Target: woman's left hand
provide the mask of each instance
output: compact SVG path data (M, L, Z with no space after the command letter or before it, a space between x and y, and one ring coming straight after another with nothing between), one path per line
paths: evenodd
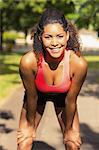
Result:
M75 129L69 129L68 131L67 129L64 135L64 144L67 144L67 146L69 142L73 142L71 143L75 144L75 146L79 149L82 143L81 140L79 132L74 130Z

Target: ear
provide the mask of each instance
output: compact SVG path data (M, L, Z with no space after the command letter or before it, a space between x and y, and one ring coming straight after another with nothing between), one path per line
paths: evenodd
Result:
M69 31L66 32L67 40L68 42L69 39Z

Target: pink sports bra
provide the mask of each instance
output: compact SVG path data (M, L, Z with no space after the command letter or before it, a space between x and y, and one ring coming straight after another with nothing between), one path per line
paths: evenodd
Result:
M63 77L61 83L60 83L56 85L48 85L44 77L44 65L45 61L43 56L41 53L39 60L38 65L39 63L38 68L37 74L36 77L35 82L37 89L41 92L48 93L52 92L50 93L63 93L68 91L70 87L71 83L71 81L69 75L69 61L70 51L68 50L66 50L65 53L63 60L64 59L63 73Z

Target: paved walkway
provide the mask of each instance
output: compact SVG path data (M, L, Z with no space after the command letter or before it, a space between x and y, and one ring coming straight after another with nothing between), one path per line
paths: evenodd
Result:
M84 140L83 139L84 144L82 145L81 150L99 150L99 91L98 93L99 85L99 72L89 72L87 76L86 82L85 82L80 94L78 98L78 107L80 122L81 130L81 134ZM21 86L13 91L12 90L12 95L7 99L5 103L0 105L0 150L16 150L16 130L18 126L18 123L21 109L22 105L23 94L24 92L22 86ZM64 146L62 142L62 135L60 127L56 118L56 115L54 110L53 103L49 102L46 105L45 111L40 124L37 131L37 139L35 143L33 145L33 150L64 150Z

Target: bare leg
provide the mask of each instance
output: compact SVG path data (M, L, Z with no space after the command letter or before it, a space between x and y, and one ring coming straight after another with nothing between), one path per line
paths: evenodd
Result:
M65 109L64 108L55 108L58 120L62 131L64 137L65 128L66 124ZM78 112L76 111L74 118L73 125L73 129L75 129L78 133L80 130L79 125ZM65 149L68 150L77 150L79 149L75 148L74 144L71 142L69 143L67 144L69 145L65 145Z
M37 106L37 109L35 117L35 128L34 137L36 133L35 133L41 119L44 111L45 106L43 105L39 106ZM26 109L24 108L22 108L20 119L19 124L19 129L24 129L24 127L26 127L27 120L26 115ZM33 141L33 139L31 138L29 138L25 140L24 141L19 143L18 146L17 150L22 150L20 149L28 150L29 148L29 144L26 143L30 143L30 146ZM22 135L18 135L17 137L18 139L18 137L21 138L20 136Z

